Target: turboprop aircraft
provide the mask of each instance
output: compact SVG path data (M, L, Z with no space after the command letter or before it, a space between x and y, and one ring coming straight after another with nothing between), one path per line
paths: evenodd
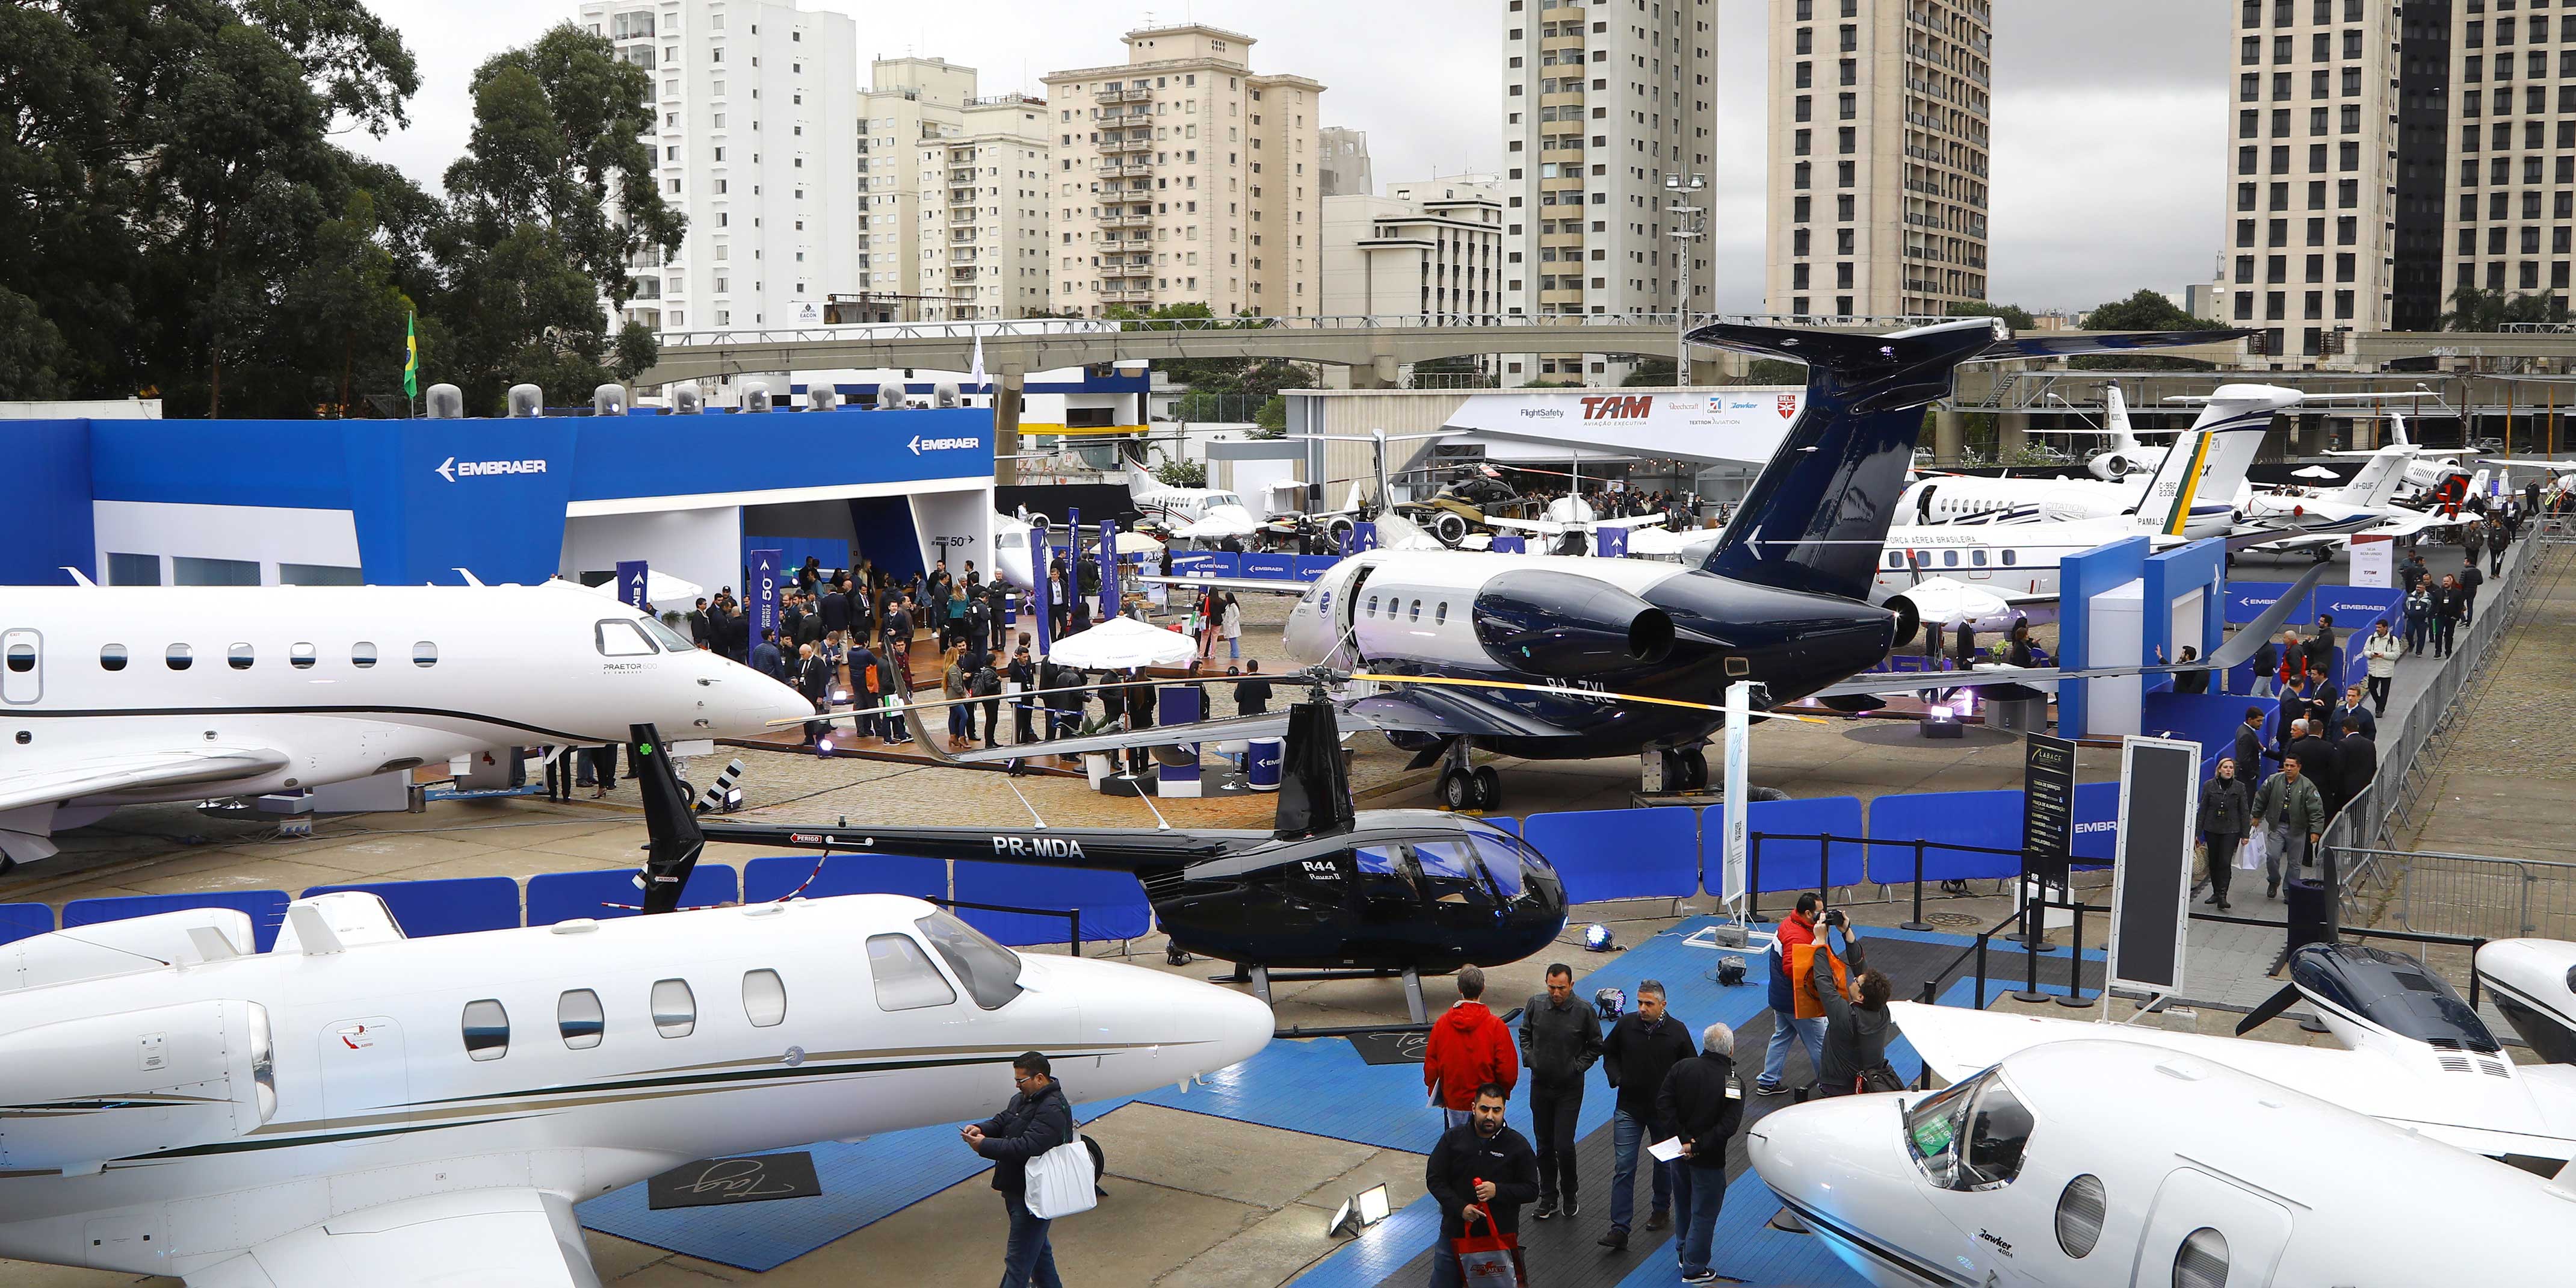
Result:
M1175 949L1235 962L1265 1000L1271 982L1360 974L1402 975L1414 1021L1426 1020L1418 975L1517 962L1545 950L1566 926L1567 906L1561 880L1545 857L1521 838L1467 815L1425 810L1354 811L1331 705L1319 691L1290 709L1275 827L1270 831L1029 827L997 828L836 823L696 822L676 807L655 822L657 848L648 887L675 898L697 853L682 837L766 846L1044 865L1135 874ZM924 747L934 747L914 706L905 711Z
M2105 409L2104 429L2114 440L2111 446L2090 456L2085 463L2086 472L2097 480L2117 483L2134 476L2152 475L2166 459L2169 448L2141 443L2133 431L2123 390L2115 382L2104 385ZM2097 431L2090 428L2031 428L2029 433L2055 435L2089 434ZM2052 394L2048 397L2076 411L2067 401Z
M2086 1288L2415 1285L2453 1282L2465 1274L2504 1285L2563 1281L2576 1189L2504 1166L2209 1058L2130 1042L2135 1030L2103 1029L2104 1040L2060 1041L2020 1051L1942 1091L1836 1097L1780 1108L1747 1130L1747 1153L1759 1178L1841 1261L1881 1288Z
M2231 332L2019 337L1994 319L1966 319L1878 336L1715 323L1692 331L1691 342L1808 363L1808 395L1801 413L1731 523L1696 567L1640 560L1435 550L1370 550L1342 560L1305 588L1283 631L1287 652L1300 664L1421 679L1421 683L1349 692L1341 702L1346 717L1381 730L1424 765L1446 760L1439 793L1453 807L1495 808L1499 781L1469 763L1471 745L1534 760L1670 752L1683 785L1706 783L1705 742L1723 721L1715 705L1738 679L1765 685L1769 705L1792 701L1874 665L1914 634L1914 619L1868 602L1872 574L1921 429L1921 409L1950 389L1955 368L1966 362L2213 343ZM962 754L960 760L1001 760L1112 746L1270 735L1221 721ZM1619 700L1612 693L1675 700L1671 705Z
M14 589L0 610L0 867L56 853L51 833L93 823L121 805L291 791L406 769L488 749L542 743L564 746L620 742L633 722L652 721L686 739L758 736L771 722L813 708L790 688L692 644L657 620L569 583L455 587L97 587L83 578L76 587Z
M191 1288L402 1288L417 1285L597 1285L571 1205L689 1161L985 1117L1008 1100L1011 1057L1040 1049L1075 1098L1134 1094L1228 1066L1260 1050L1274 1028L1266 1006L1232 991L1120 963L1013 953L926 901L861 894L409 940L374 894L341 892L295 901L273 950L251 954L252 924L238 910L197 909L55 932L0 946L0 1257L186 1279Z
M2291 956L2291 983L2238 1024L2239 1035L2250 1032L2294 1002L2304 1000L2344 1045L2338 1049L1953 1007L1891 1002L1891 1013L1931 1072L1954 1082L2030 1046L2106 1036L2180 1052L2306 1091L2332 1104L2543 1175L2556 1175L2576 1153L2576 1066L2518 1066L2449 985L2409 956L2358 945L2310 944Z

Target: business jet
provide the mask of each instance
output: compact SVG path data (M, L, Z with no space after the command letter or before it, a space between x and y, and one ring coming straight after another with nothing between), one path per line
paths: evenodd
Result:
M335 1288L339 1285L597 1285L571 1205L688 1161L985 1117L1010 1097L1009 1060L1037 1048L1078 1099L1132 1094L1222 1068L1258 1052L1273 1030L1267 1007L1232 991L1123 964L1013 953L926 901L864 894L410 939L375 895L343 892L295 901L272 951L250 954L251 922L235 910L198 909L55 932L0 947L0 1115L0 1256L135 1274L184 1276L193 1288Z
M2474 966L2504 1017L2542 1059L2558 1065L2576 1066L2576 942L2519 938L2488 942L2477 949Z
M0 867L56 854L53 833L92 824L122 805L297 791L507 746L600 744L624 740L630 722L651 721L687 740L758 736L771 721L812 710L793 690L691 643L655 619L560 580L534 586L394 587L98 587L83 580L75 587L14 589L0 608Z
M2410 1285L2454 1282L2466 1273L2484 1282L2539 1284L2566 1278L2566 1232L2576 1221L2576 1189L2495 1163L2213 1060L2124 1040L2082 1040L2034 1046L1942 1091L1838 1097L1778 1109L1748 1129L1747 1152L1760 1180L1846 1264L1881 1288L2135 1288L2139 1285Z
M1424 766L1445 760L1438 793L1451 807L1495 807L1499 781L1468 763L1470 747L1547 761L1663 751L1685 784L1706 782L1705 742L1723 721L1710 707L1738 679L1765 686L1769 705L1792 701L1879 663L1917 624L1869 600L1874 566L1929 403L1947 393L1956 367L1966 362L2206 343L2218 333L2017 337L1993 319L1966 319L1876 336L1715 323L1692 332L1693 342L1808 363L1809 398L1732 522L1695 567L1640 560L1437 550L1371 550L1343 559L1304 589L1284 628L1285 650L1298 664L1437 681L1345 691L1343 716L1381 731ZM960 759L1010 759L1121 744L1097 738L963 754ZM1129 744L1196 742L1187 724L1113 736ZM1224 737L1269 737L1230 721ZM1615 699L1612 693L1672 700L1663 704Z
M2104 426L2113 439L2111 446L2090 456L2085 463L2086 470L2096 480L2117 483L2131 478L2152 475L2163 463L2169 448L2140 443L2132 428L2124 393L2118 384L2105 384L2104 391L2106 408ZM2054 435L2088 434L2095 431L2088 428L2033 428L2030 433ZM2051 398L2063 405L2066 401L2051 394Z
M2106 1037L2158 1047L2303 1090L2337 1106L2545 1176L2558 1174L2576 1154L2576 1066L2524 1066L2513 1063L2483 1022L2444 981L2410 957L2365 946L2315 944L2302 947L2290 960L2292 982L2238 1025L2247 1034L2294 1002L2304 1001L2342 1044L2340 1049L1915 1003L1891 1003L1891 1013L1931 1072L1954 1082L2033 1046Z
M1143 516L1139 526L1152 526L1170 537L1212 543L1229 539L1240 541L1250 538L1264 526L1252 515L1239 493L1222 489L1172 487L1163 484L1141 465L1130 461L1130 499Z

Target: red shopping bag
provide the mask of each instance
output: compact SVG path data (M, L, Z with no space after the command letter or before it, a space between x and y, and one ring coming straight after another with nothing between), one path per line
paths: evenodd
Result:
M1459 1261L1462 1281L1471 1288L1527 1288L1528 1281L1515 1234L1497 1233L1489 1212L1483 1205L1470 1205L1463 1211L1464 1231L1461 1237L1452 1240L1453 1250ZM1480 1224L1484 1233L1477 1233Z

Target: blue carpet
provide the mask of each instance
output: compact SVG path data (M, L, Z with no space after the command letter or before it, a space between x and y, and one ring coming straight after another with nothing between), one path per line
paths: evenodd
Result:
M1437 1238L1440 1214L1436 1200L1427 1195L1405 1206L1333 1252L1294 1280L1299 1288L1375 1288L1423 1252Z
M581 1203L576 1213L587 1228L702 1259L754 1271L767 1271L986 1171L991 1165L958 1142L955 1126L943 1124L878 1135L854 1144L827 1142L801 1147L812 1154L823 1192L820 1196L735 1205L650 1210L645 1184L634 1184ZM1077 1105L1076 1119L1087 1123L1129 1102L1129 1097Z
M1718 1273L1764 1288L1865 1288L1868 1282L1840 1261L1813 1235L1777 1232L1766 1225L1780 1203L1749 1169L1729 1186L1711 1245L1711 1265ZM1679 1282L1669 1240L1620 1281L1619 1288L1657 1288Z

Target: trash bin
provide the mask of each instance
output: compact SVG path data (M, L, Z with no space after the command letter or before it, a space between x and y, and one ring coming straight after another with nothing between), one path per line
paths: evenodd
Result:
M2288 947L2293 950L2307 944L2333 942L2328 889L2322 880L2293 876L2284 881Z
M1246 773L1248 786L1254 791L1277 791L1282 781L1283 743L1281 739L1254 739L1247 742Z

